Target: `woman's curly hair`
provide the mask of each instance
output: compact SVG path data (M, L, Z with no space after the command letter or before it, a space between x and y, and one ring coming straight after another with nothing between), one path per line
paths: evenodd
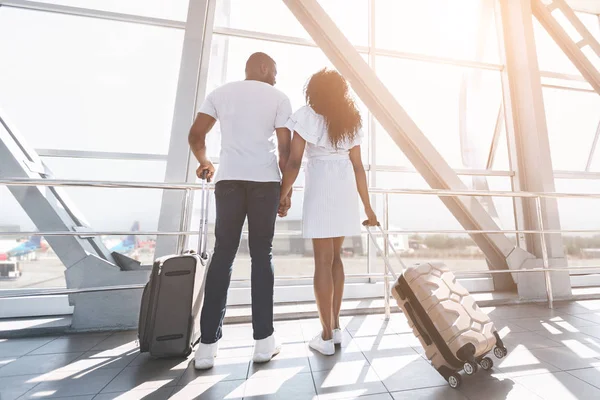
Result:
M324 117L327 127L329 139L332 145L336 148L344 142L352 143L362 125L362 119L353 99L350 95L348 85L345 79L336 71L324 68L313 75L310 79L305 88L305 96L307 104L318 114Z

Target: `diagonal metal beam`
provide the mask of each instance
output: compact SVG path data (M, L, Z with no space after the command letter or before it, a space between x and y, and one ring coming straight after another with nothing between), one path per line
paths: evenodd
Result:
M350 83L353 89L432 188L439 189L466 189L464 184L394 97L339 29L319 4L317 0L283 0L298 20L337 69ZM520 268L525 260L532 256L515 246L504 234L474 234L473 238L495 268ZM440 198L465 229L498 229L498 226L477 200L463 197Z
M489 153L486 165L486 169L492 169L495 159L497 151L498 143L500 138L501 132L503 128L505 123L503 110L504 108L503 104L501 103L498 113L493 135L491 144L490 146Z
M590 152L587 163L586 164L585 172L589 172L592 164L595 153L600 135L600 121L599 123L596 130L596 131L590 151Z
M600 44L586 28L563 0L555 0L550 4L561 10L563 13L583 38L583 42L579 45L573 41L565 30L552 14L550 8L543 3L542 0L531 0L532 11L534 15L549 34L597 93L600 94L600 73L593 64L580 49L585 45L589 45L599 57L600 55Z

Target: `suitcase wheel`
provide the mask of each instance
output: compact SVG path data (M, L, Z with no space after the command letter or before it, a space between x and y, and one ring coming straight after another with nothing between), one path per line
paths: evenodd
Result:
M495 347L493 351L494 354L496 358L501 359L507 356L508 352L506 348L504 347Z
M448 377L448 382L451 388L456 389L460 387L462 381L461 377L458 373L454 373Z
M490 357L486 357L481 360L480 365L481 366L483 370L488 371L492 369L494 364L492 359Z
M478 364L472 361L467 361L469 362L464 363L463 369L466 374L468 375L472 375L476 373L478 369Z

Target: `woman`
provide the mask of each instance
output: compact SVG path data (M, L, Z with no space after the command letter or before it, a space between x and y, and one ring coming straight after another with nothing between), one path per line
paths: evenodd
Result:
M303 212L303 237L313 239L315 268L314 279L314 290L323 331L308 344L311 348L325 355L334 355L336 344L340 344L342 336L339 319L345 279L341 254L342 246L345 236L361 236L357 190L368 218L364 225L377 225L377 218L370 204L366 175L362 162L360 145L362 134L362 124L360 115L349 93L348 86L343 77L335 71L323 69L312 76L305 89L306 105L293 114L286 125L293 133L290 156L283 175L281 195L281 209L286 210L289 202L288 196L298 175L305 149L308 161L305 170L306 179Z

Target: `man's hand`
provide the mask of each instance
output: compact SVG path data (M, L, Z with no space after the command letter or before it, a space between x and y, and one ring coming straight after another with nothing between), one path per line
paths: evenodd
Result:
M282 198L281 197L278 212L279 217L283 217L287 216L288 211L291 207L291 196L286 196Z
M197 168L196 173L198 178L207 180L207 182L211 182L215 172L215 169L213 165L210 161L206 160L202 162L201 162L199 167Z

